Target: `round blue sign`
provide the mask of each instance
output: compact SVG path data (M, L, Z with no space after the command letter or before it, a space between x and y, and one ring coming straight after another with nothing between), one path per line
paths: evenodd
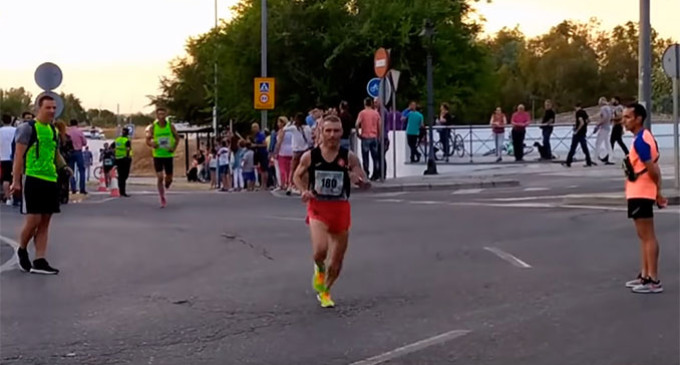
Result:
M53 63L47 62L40 65L36 70L34 76L35 80L39 87L47 91L55 89L61 84L63 77L62 73L59 67Z
M372 97L372 98L376 98L379 96L381 80L380 78L373 78L368 82L367 87L366 86L368 95Z

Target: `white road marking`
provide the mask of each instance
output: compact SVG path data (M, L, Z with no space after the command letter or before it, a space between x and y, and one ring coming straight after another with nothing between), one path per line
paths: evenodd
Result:
M485 190L480 188L478 189L464 189L456 190L451 193L453 195L462 195L477 194Z
M500 258L508 262L517 267L522 268L531 268L531 266L525 262L514 256L508 253L497 248L491 247L484 247L484 249L495 254Z
M514 203L494 203L472 202L452 202L448 205L457 206L475 206L494 207L498 207L505 208L503 207L512 208L555 208L560 206L556 204L546 203L520 203L522 202Z
M437 201L409 201L410 204L428 205L435 205L444 203L445 202Z
M580 187L577 185L571 185L566 188L571 189L572 189Z
M526 187L528 188L524 188L523 191L528 192L546 191L550 190L550 188L544 187Z
M349 365L377 365L411 353L419 351L428 347L450 341L467 334L471 331L463 330L454 330L404 346L367 359L355 362Z
M400 203L405 201L402 199L377 199L376 202L389 203Z
M472 202L453 202L447 204L453 206L479 206L488 207L511 208L541 208L564 209L574 209L597 210L606 211L627 212L627 208L619 206L607 206L587 205L565 204L530 202L520 203L522 202L514 203L494 203ZM664 214L680 214L680 208L667 208L660 210L655 210L655 213Z
M18 257L16 253L16 249L19 247L19 243L13 240L3 236L0 236L0 241L5 243L12 247L14 251L14 253L12 257L6 262L0 266L0 272L4 272L9 270L13 268L18 262Z
M89 204L101 204L110 201L118 199L120 199L121 198L114 197L110 197L101 200L93 201L88 201L84 203Z
M387 192L385 193L379 193L374 195L375 197L386 198L396 197L401 196L407 194L407 192Z

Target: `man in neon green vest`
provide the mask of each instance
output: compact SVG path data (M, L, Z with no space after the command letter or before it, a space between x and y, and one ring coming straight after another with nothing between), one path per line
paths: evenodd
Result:
M172 183L173 172L174 152L176 148L179 137L175 128L166 118L167 114L167 110L160 106L156 111L157 119L150 125L146 129L146 143L152 150L153 154L154 166L157 176L157 185L162 209L167 205L165 190L169 188Z
M114 144L115 162L116 168L117 166L119 188L121 196L126 197L130 197L126 192L126 182L129 176L132 160L132 155L131 142L129 136L129 128L123 128L121 136L115 139Z
M58 151L59 141L57 132L52 124L56 111L56 102L51 96L43 96L38 101L38 114L35 120L24 123L18 128L15 139L16 144L15 157L13 168L13 182L10 188L13 192L22 192L22 213L26 215L24 225L21 231L19 239L20 246L17 251L21 271L41 274L56 274L60 271L50 266L45 258L48 240L49 225L53 213L60 213L59 188L57 183L58 171L65 170L70 176L74 175ZM27 249L30 239L34 239L36 258L31 265Z

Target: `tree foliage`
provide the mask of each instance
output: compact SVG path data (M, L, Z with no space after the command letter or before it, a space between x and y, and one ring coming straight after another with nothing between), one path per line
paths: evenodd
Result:
M424 100L425 90L426 43L420 35L425 19L432 19L437 29L432 47L435 64L434 76L438 99L449 101L462 113L483 106L485 85L490 84L493 69L483 44L475 41L480 26L463 21L470 10L468 0L395 0L387 2L380 0L338 0L310 1L270 0L269 5L269 74L277 78L277 114L288 114L309 109L317 105L334 106L345 99L355 108L359 108L366 93L366 84L373 76L373 54L379 46L391 49L392 67L403 71L399 87L401 104L408 99ZM210 32L189 40L186 48L187 56L172 62L173 77L161 81L162 95L152 98L152 104L166 104L180 118L193 122L204 122L209 119L213 100L213 65L217 61L219 85L217 92L220 120L225 124L229 118L246 122L258 117L253 108L253 78L260 75L260 1L244 0L236 9L236 15L233 20Z
M587 105L595 105L600 96L619 96L625 101L637 100L638 86L638 26L631 22L616 27L610 31L601 31L598 23L594 20L584 24L565 21L557 25L544 35L528 39L517 29L504 29L485 41L494 63L497 84L496 103L508 111L521 102L527 104L534 100L552 99L563 110L570 109L577 101ZM661 59L663 51L671 43L671 39L662 39L653 30L652 35L653 65L653 107L655 112L668 112L670 108L670 82L661 69Z
M20 116L23 112L31 110L32 100L32 95L22 87L18 88L12 88L5 90L0 89L0 114L8 114L16 117Z

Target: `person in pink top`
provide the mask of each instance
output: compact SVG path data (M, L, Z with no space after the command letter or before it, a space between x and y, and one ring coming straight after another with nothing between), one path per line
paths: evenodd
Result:
M85 167L83 155L83 149L87 144L87 140L82 131L78 126L78 121L74 119L70 121L70 126L67 132L71 139L73 144L73 150L68 159L68 164L72 171L75 171L76 164L78 168L79 184L81 194L87 194L86 189L86 182ZM76 192L76 181L74 176L71 176L70 181L71 192L75 194Z
M373 163L373 173L370 179L377 180L382 176L380 167L382 159L379 158L379 140L381 124L381 119L380 115L373 107L373 100L367 97L364 102L365 108L359 113L356 124L358 135L361 140L361 148L363 169L366 175L369 176L369 152Z
M529 114L525 110L524 104L519 104L516 112L514 112L511 118L512 130L512 136L513 148L516 161L523 161L524 153L524 142L526 134L526 128L529 124L531 119Z

